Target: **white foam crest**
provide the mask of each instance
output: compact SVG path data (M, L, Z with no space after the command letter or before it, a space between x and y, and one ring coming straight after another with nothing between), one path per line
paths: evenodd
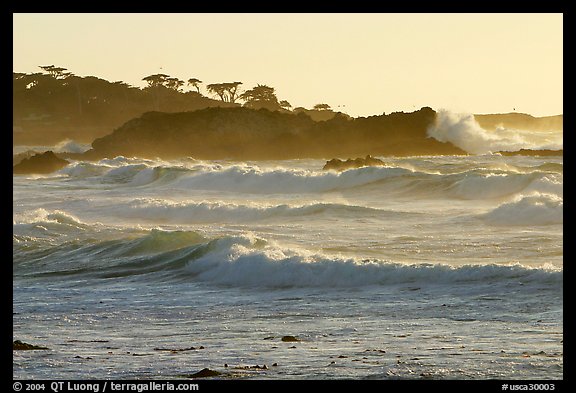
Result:
M454 183L451 189L456 196L466 199L478 199L497 198L517 193L522 191L532 183L538 175L528 174L517 174L490 173L486 174L468 174Z
M551 133L537 132L499 127L495 132L490 132L482 128L472 114L463 114L455 113L445 110L439 110L434 124L427 131L429 136L434 138L441 142L449 142L472 154L487 154L499 151L517 151L521 149L551 149L555 150L563 148L563 136L561 132Z
M269 169L263 169L253 166L235 166L220 168L216 170L204 168L203 170L181 177L176 184L180 187L210 190L222 190L257 193L300 193L330 191L330 190L350 188L367 184L388 178L401 176L413 172L409 169L393 167L368 167L353 169L338 173L281 168Z
M527 187L526 187L525 191L530 192L535 192L539 193L552 194L563 198L563 174L551 174L549 175L545 175L535 180Z
M78 225L85 225L76 217L70 214L60 210L56 210L50 211L43 208L39 208L34 210L21 213L13 216L13 224L21 224L44 223L56 223Z
M530 195L517 196L513 201L502 204L493 210L480 216L485 222L492 225L507 226L525 225L532 226L546 225L563 224L563 198L556 195L550 194L534 193Z
M113 158L108 158L102 159L97 162L98 165L103 165L111 167L118 167L126 165L142 164L146 164L150 166L157 165L158 161L142 158L121 156L117 156Z
M310 253L303 250L285 249L252 236L241 236L219 239L209 243L207 252L187 264L186 271L198 280L221 285L276 288L299 287L321 287L325 288L344 287L358 287L374 285L413 284L453 284L478 281L483 283L513 280L527 282L549 280L556 282L562 280L561 271L539 268L529 268L519 265L506 266L500 265L469 265L458 267L436 264L425 264L409 265L378 261L360 261L352 259L336 258Z
M76 217L70 214L60 210L55 210L51 211L41 208L13 215L13 235L22 236L30 236L34 238L38 236L47 236L51 238L55 238L67 233L77 235L79 231L86 230L89 226L81 221Z
M97 176L101 175L108 171L112 167L103 165L96 164L89 162L79 161L81 162L74 162L69 165L58 171L61 174L67 175L72 178L85 178Z
M126 205L118 206L117 214L126 218L136 218L165 223L215 222L232 220L237 222L261 220L274 217L291 217L318 214L329 211L333 213L343 213L350 212L356 214L373 214L379 210L361 206L325 203L314 203L302 205L258 205L254 204L250 205L219 202L175 202L162 199L153 199L139 198Z
M75 153L83 153L89 150L92 146L88 143L80 143L70 139L66 139L54 145L55 146L51 149L55 152L60 153L66 152Z

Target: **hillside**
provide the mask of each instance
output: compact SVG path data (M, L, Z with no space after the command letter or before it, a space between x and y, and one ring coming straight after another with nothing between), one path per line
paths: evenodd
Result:
M479 124L485 129L493 131L500 127L511 129L516 129L536 131L556 131L563 130L563 115L539 117L535 117L528 114L518 113L508 113L504 114L478 114L473 116Z
M121 82L112 82L92 76L85 77L71 76L59 78L41 73L31 74L13 73L13 145L51 145L66 139L72 139L78 142L88 143L99 137L103 136L130 120L150 111L176 112L191 111L215 106L229 107L238 105L209 98L194 91L183 92L163 86L156 86L140 89Z

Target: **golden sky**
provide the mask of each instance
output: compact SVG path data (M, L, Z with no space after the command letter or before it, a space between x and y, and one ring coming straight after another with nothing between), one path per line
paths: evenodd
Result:
M54 64L80 76L92 75L112 81L121 80L137 87L144 87L143 77L156 73L163 73L185 80L198 77L204 84L241 81L245 90L262 83L274 87L280 100L287 100L294 106L310 108L318 103L326 103L353 116L366 116L399 111L411 112L423 106L469 113L506 113L514 111L541 116L563 114L563 14L555 13L379 14L347 13L323 14L284 13L240 14L233 13L161 14L77 14L24 13L13 15L13 71L18 72L41 72L38 66Z

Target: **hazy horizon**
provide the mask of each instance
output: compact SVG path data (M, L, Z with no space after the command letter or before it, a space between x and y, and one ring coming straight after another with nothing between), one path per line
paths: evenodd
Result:
M13 71L26 73L41 72L40 65L55 64L81 76L95 76L111 81L121 80L136 87L145 87L144 76L162 73L185 80L197 78L207 84L241 80L244 91L262 83L274 87L278 98L308 109L321 102L354 117L402 111L411 112L425 106L438 110L480 114L518 112L540 117L563 114L563 14L211 14L13 14Z

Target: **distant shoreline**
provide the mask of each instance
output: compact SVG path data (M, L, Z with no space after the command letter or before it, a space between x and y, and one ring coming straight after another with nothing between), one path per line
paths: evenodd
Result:
M376 157L387 157L462 155L472 154L448 141L440 141L429 135L429 129L436 124L438 114L427 106L411 113L398 112L363 118L352 118L336 113L327 120L314 120L306 111L296 114L262 109L210 107L194 111L170 113L164 112L148 112L127 122L109 134L94 139L89 150L82 152L56 152L54 158L80 160L95 160L120 156L169 159L188 157L210 160L259 160L356 158L370 155ZM486 129L503 127L509 129L536 130L561 128L563 116L537 118L524 114L510 113L506 114L480 115L476 125ZM519 155L542 156L563 156L563 149L534 149L522 148L516 151L497 150L493 153L508 156ZM13 155L13 167L33 156L37 152L26 151Z

